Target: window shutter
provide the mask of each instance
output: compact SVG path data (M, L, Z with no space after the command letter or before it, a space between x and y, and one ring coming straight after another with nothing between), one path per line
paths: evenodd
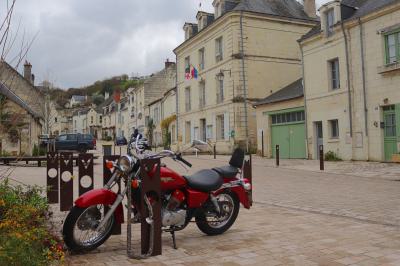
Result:
M190 131L191 129L190 141L191 143L194 139L194 124L193 126L191 122L191 127Z
M212 138L214 141L217 141L217 129L216 116L214 113L212 116L212 123L213 127L212 134L213 135Z
M182 137L182 144L185 144L186 142L186 124L184 121L181 126L181 129L184 129L180 131L183 132Z
M224 138L225 140L229 140L230 138L230 132L229 117L229 113L227 112L225 113L224 114Z

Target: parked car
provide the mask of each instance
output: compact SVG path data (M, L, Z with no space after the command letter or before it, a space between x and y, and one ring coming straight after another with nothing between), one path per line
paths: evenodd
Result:
M39 135L39 145L42 146L46 146L48 144L50 137L50 135L48 134L41 134L43 135Z
M95 150L96 148L96 139L90 134L84 134L75 133L71 134L63 134L57 137L55 142L56 150L56 151L63 150L68 150L77 151L85 153L89 150Z
M127 139L123 136L119 137L116 137L115 141L115 145L118 146L123 146L128 144Z

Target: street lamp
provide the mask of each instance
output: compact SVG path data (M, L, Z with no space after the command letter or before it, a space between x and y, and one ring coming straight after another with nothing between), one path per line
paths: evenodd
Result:
M224 76L224 72L229 72L229 76L231 77L231 70L220 69L220 71L217 75L217 77L219 81L223 81L225 74Z

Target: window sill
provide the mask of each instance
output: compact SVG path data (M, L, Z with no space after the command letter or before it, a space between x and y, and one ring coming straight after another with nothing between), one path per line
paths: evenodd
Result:
M328 143L337 143L341 140L338 138L330 138L328 141Z
M385 65L378 67L378 73L381 74L385 74L391 72L400 70L400 62L395 62L397 63L393 63Z

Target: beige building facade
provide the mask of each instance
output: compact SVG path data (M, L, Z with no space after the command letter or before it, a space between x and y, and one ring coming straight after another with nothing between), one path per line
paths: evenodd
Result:
M34 147L39 145L39 136L42 132L44 121L44 96L38 89L33 86L33 81L31 73L32 66L28 63L25 64L24 76L19 73L6 62L1 60L0 63L0 104L1 112L0 135L1 153L4 155L31 155Z
M295 1L276 2L266 1L258 1L249 5L249 1L222 1L215 0L213 4L216 10L214 14L210 14L202 12L197 15L198 23L186 23L184 27L186 41L174 50L177 57L178 124L177 131L180 149L187 147L193 139L205 140L215 144L219 153L230 153L235 146L256 148L257 142L256 115L255 110L251 107L253 101L261 99L301 77L301 55L296 40L310 30L316 23L315 19L310 15L306 14L302 5Z
M400 2L391 0L375 1L369 0L357 3L353 1L344 0L330 2L320 8L321 20L321 27L314 29L300 40L304 59L305 103L307 114L307 137L309 158L317 159L319 145L324 145L325 153L330 151L335 153L341 159L354 160L391 161L393 155L400 153L400 95L399 91L400 73L399 67L400 57Z

